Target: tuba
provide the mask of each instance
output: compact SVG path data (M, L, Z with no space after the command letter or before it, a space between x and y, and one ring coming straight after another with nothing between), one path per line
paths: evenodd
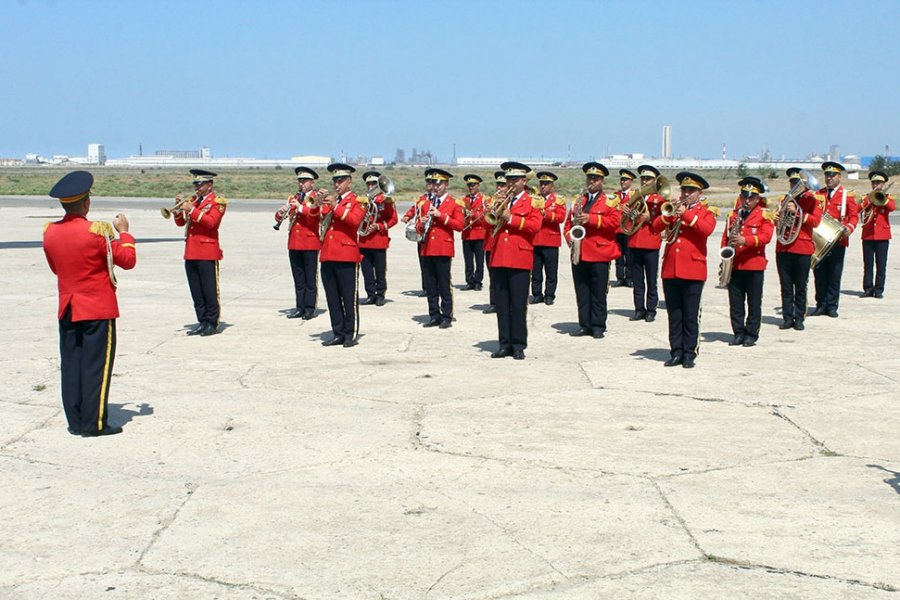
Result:
M867 201L860 212L859 218L860 226L868 226L873 219L875 214L875 208L879 208L885 206L889 200L887 193L893 183L892 181L887 187L882 190L874 190L867 197Z
M649 210L645 198L652 194L659 194L665 201L669 201L671 196L671 185L668 179L661 175L653 182L642 186L635 192L631 196L623 209L621 229L627 235L632 235L640 229L642 216L649 215Z
M395 186L392 180L385 175L381 175L378 179L377 186L374 188L365 192L369 200L366 212L358 230L359 236L366 236L371 234L376 225L377 219L381 209L375 201L375 197L381 193L390 198L395 192Z
M799 235L803 220L803 211L795 200L806 191L817 191L821 187L814 175L804 170L799 173L800 179L789 191L783 199L777 213L775 228L777 241L783 245L788 245L794 242ZM796 211L792 214L786 210L792 202L796 207Z

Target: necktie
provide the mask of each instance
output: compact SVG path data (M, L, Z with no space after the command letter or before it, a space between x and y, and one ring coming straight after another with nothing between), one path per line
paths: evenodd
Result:
M441 202L441 198L436 196L434 200L433 205L435 209L439 209Z
M830 201L832 197L834 190L832 189L828 189L827 194L827 199Z
M749 211L747 210L741 210L740 217L741 215L741 220L742 222L746 221L746 220L749 215Z

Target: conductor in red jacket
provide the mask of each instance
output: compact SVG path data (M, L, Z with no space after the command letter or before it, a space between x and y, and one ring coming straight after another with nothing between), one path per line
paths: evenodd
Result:
M862 229L862 246L864 270L863 281L864 297L883 298L886 275L886 263L891 236L890 213L896 209L896 200L894 196L885 194L884 188L889 176L881 171L873 171L868 174L873 191L863 199L860 214L870 215L865 223L859 222ZM876 200L876 192L881 193Z
M667 243L665 248L662 265L663 290L667 308L670 350L670 359L665 362L665 366L681 365L685 368L693 368L699 347L700 308L702 292L707 275L707 238L712 234L716 224L716 217L701 201L701 192L710 186L705 179L694 173L684 171L677 174L676 178L680 185L680 198L662 211L662 215L655 219L653 226L656 231L663 232Z
M346 348L355 346L358 329L358 298L357 294L358 268L361 258L358 243L358 229L366 211L351 190L353 167L342 163L333 163L327 167L333 178L334 191L321 199L323 218L326 223L320 255L322 282L325 292L333 336L322 344L326 346L341 345Z
M192 169L194 193L192 197L182 202L181 194L176 195L176 201L183 204L173 212L176 226L185 227L186 242L184 256L186 274L198 323L188 331L187 335L209 336L217 333L220 316L219 281L219 262L223 257L219 242L219 227L227 205L226 198L217 195L213 188L215 173L206 170Z
M107 406L116 347L116 319L119 315L113 266L131 270L136 264L135 240L128 232L129 226L124 214L118 214L112 224L87 220L90 204L90 189L93 183L93 176L85 171L76 171L63 176L48 194L59 199L66 213L62 220L44 226L43 247L50 269L57 275L59 296L58 311L61 366L61 394L70 434L86 437L117 434L122 431L121 427L109 426ZM121 235L115 240L116 230Z
M581 167L585 175L586 192L575 200L563 230L570 246L573 280L575 288L579 329L570 335L577 336L591 336L599 340L605 336L607 319L607 293L609 285L610 263L621 255L616 236L620 230L621 213L617 208L618 200L615 195L608 197L603 190L604 179L609 173L608 168L599 162L588 162ZM577 227L582 228L583 234L580 243L576 240L572 229Z
M295 291L295 308L286 314L287 318L300 318L307 320L314 317L316 308L318 257L320 242L318 230L320 209L315 199L314 185L319 176L313 169L302 166L295 168L298 184L298 193L291 196L287 204L278 211L275 216L277 230L284 222L288 223L288 243L289 259Z
M525 188L530 167L522 163L510 161L501 165L509 186L504 207L498 218L497 233L494 237L490 260L498 323L499 350L491 354L492 359L510 356L519 361L525 358L524 350L527 346L527 306L530 277L533 266L533 238L541 226L541 215L539 210L533 206L532 200Z
M728 290L731 324L734 336L729 345L749 347L754 346L758 340L761 323L764 274L767 263L764 247L771 241L774 229L773 216L764 211L765 204L762 196L765 187L757 177L747 177L738 182L741 190L739 202L727 219L721 242L721 248L729 247L735 251L731 259L731 273Z

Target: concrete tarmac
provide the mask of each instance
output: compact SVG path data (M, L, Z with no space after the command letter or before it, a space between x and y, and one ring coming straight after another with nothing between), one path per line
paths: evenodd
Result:
M557 304L529 306L527 360L490 360L497 339L496 316L483 313L489 291L455 291L452 329L425 329L426 300L414 294L420 283L415 249L397 226L388 255L388 302L384 307L361 306L361 343L352 349L320 346L331 334L322 293L316 319L286 320L294 301L284 231L272 231L275 202L231 202L222 225L221 291L223 332L208 338L184 336L195 317L183 270L181 231L157 213L169 200L97 199L90 218L105 221L124 210L138 239L136 270L119 271L118 349L110 398L110 424L125 426L123 435L90 439L69 436L60 404L56 282L39 248L43 223L62 214L51 199L1 199L0 204L0 338L6 351L0 361L0 518L5 524L0 550L0 598L301 598L305 599L890 598L900 587L900 366L896 256L889 259L885 299L862 298L860 236L853 237L846 257L839 318L809 317L806 331L779 330L779 292L773 245L769 247L760 341L752 348L730 347L727 291L715 289L722 221L709 241L709 279L703 292L702 342L695 370L662 367L668 353L665 310L654 323L633 322L631 289L611 288L606 339L572 338L577 319L567 253L562 252ZM457 242L453 284L464 283L461 245Z

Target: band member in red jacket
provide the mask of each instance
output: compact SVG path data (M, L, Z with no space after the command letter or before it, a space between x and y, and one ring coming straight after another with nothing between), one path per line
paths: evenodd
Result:
M538 209L534 207L531 198L525 189L530 168L522 163L510 161L501 165L508 183L508 193L497 224L491 254L492 280L495 296L498 326L499 349L490 355L493 359L511 356L518 361L525 358L524 350L527 346L527 306L530 276L533 265L533 238L540 227L542 218Z
M576 337L590 335L597 339L605 337L607 318L607 296L609 284L610 264L621 254L615 237L621 226L621 212L617 209L618 199L614 196L608 197L603 190L604 179L609 173L607 167L597 162L588 162L582 166L585 177L587 191L575 200L564 228L564 232L571 251L572 272L576 295L579 329L571 334ZM575 226L584 229L580 243L573 234Z
M783 323L778 327L783 330L793 328L799 332L805 329L804 321L807 310L807 290L811 264L811 257L814 252L814 245L812 239L812 231L821 221L822 211L814 195L808 189L795 199L786 201L782 198L776 223L780 222L787 223L783 219L793 219L800 215L801 222L796 239L787 244L781 242L776 228L776 262L780 283ZM801 181L801 169L794 167L786 171L791 189Z
M320 255L321 273L332 329L333 337L322 344L326 346L341 345L346 348L354 346L358 343L356 337L359 328L357 287L358 277L358 266L361 260L358 244L358 230L366 210L351 190L353 167L342 163L333 163L326 168L332 175L334 191L326 194L321 200L322 217L326 222Z
M367 194L370 198L367 206L368 212L359 233L359 245L362 256L360 268L363 274L364 286L367 296L360 304L373 304L377 306L383 306L385 302L387 264L386 259L387 250L390 244L389 229L398 223L398 217L393 198L387 197L379 189L378 181L382 174L376 171L367 171L363 176L367 189Z
M425 239L422 244L422 255L429 320L423 326L428 327L439 326L442 330L451 327L453 318L453 299L451 283L451 273L452 259L455 253L454 231L461 231L464 225L464 220L461 202L457 202L447 191L449 180L453 175L442 169L434 168L431 175L436 181L434 191L426 217Z
M675 176L681 187L679 200L673 203L670 211L666 210L652 222L655 231L664 233L667 244L664 252L662 268L663 289L666 302L669 326L670 359L665 362L665 366L675 366L680 364L685 368L693 368L699 349L700 306L703 287L707 276L707 239L716 227L716 217L701 201L701 192L710 186L705 179L694 173L684 171Z
M468 192L464 199L464 209L465 224L461 236L463 241L462 246L465 264L465 270L466 286L462 289L480 291L483 285L484 271L484 253L485 225L483 220L485 207L484 198L480 190L480 184L484 181L480 176L473 174L466 174L464 178Z
M824 212L840 222L844 229L843 235L826 256L817 263L814 269L816 309L810 315L815 316L826 315L836 319L839 315L838 311L840 292L840 286L846 249L849 244L849 238L858 224L858 205L853 193L844 189L841 183L842 174L845 169L843 165L833 161L827 161L822 164L825 180L825 187L816 192L816 196Z
M113 266L131 270L136 264L135 240L129 232L129 224L124 214L118 214L112 224L87 221L93 176L87 171L74 171L60 179L48 194L60 201L67 214L62 220L44 225L43 247L50 269L57 275L59 296L57 316L59 321L61 384L61 395L70 434L87 437L116 434L122 431L121 427L108 425L107 405L116 347L116 320L119 314L116 296L116 283ZM117 230L120 239L114 239Z
M485 224L485 241L484 245L485 253L485 261L488 268L489 288L489 306L482 311L486 314L496 313L496 303L493 271L491 265L491 256L496 240L496 234L500 229ZM489 212L494 203L495 198L501 198L505 196L509 187L506 177L505 171L499 170L494 173L496 196L485 198L485 213Z
M888 180L888 175L881 171L873 171L868 174L873 191L862 200L860 215L871 215L866 223L861 223L862 231L862 244L864 271L863 280L864 297L883 298L885 284L887 255L891 236L890 213L896 209L896 200L894 196L885 194L885 185ZM879 199L875 199L875 192L879 192Z
M615 271L616 279L611 285L614 287L632 287L633 283L631 268L631 259L628 249L628 237L623 231L619 231L616 235L616 241L619 247L620 255L615 261ZM614 194L618 201L617 210L621 213L634 191L632 188L637 175L629 169L619 169L620 181L620 189Z
M560 228L565 219L566 211L565 201L556 196L554 188L555 182L558 178L554 173L547 171L537 172L540 197L536 199L536 204L542 215L542 225L534 237L534 262L531 285L532 293L531 304L544 303L551 306L555 301L558 278L559 249L562 242ZM546 273L546 286L544 286L544 273Z
M771 241L774 229L774 216L764 211L765 201L761 196L764 192L764 186L758 178L746 177L739 182L741 192L738 204L726 220L726 226L722 237L721 248L730 247L735 251L731 261L731 275L728 287L731 323L734 337L730 345L754 346L758 340L762 314L761 308L765 270L767 263L764 247Z
M628 249L633 287L634 314L630 317L631 321L645 320L647 323L655 321L658 302L658 290L659 252L661 245L661 235L652 229L652 223L660 214L660 207L664 200L658 193L645 195L644 200L647 206L647 214L640 219L641 224L635 233L628 236ZM659 170L650 165L641 165L637 168L641 186L652 185L660 175Z
M320 210L315 198L314 185L319 176L313 169L301 166L294 169L298 182L298 193L291 196L286 204L275 213L275 229L279 229L284 223L288 223L288 243L289 259L295 290L295 308L287 313L287 318L300 318L307 320L314 317L317 297L317 283L318 253L321 246L318 233L319 217Z
M407 224L412 221L417 228L420 228L420 220L424 218L430 206L430 201L432 198L436 181L431 176L433 169L430 168L425 170L424 174L425 180L425 193L418 198L406 212L401 219L402 223ZM425 284L423 263L422 256L422 242L417 242L417 253L420 270L420 274L421 286L419 296L425 296Z
M186 242L184 256L186 274L198 324L188 330L187 335L209 336L217 333L220 317L219 284L219 262L223 256L219 243L219 228L228 201L213 190L215 173L199 169L192 169L194 195L185 201L180 193L176 197L176 201L181 206L173 211L175 225L185 228Z

